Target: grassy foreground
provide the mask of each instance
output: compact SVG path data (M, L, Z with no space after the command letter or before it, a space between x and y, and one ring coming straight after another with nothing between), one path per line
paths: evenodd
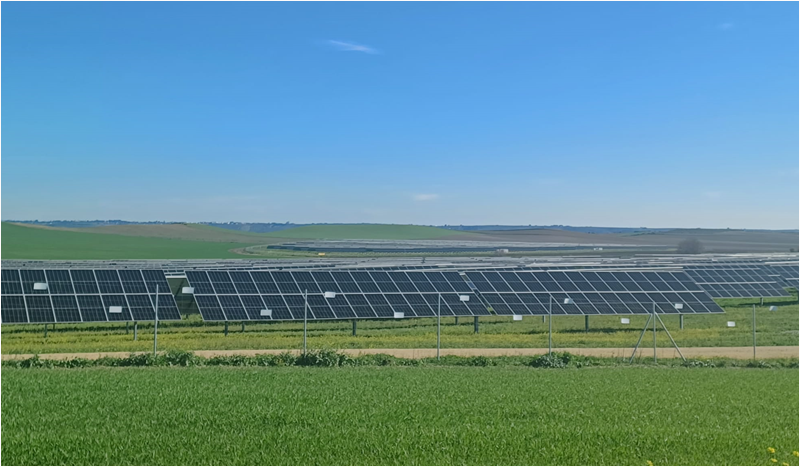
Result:
M471 368L169 368L3 369L2 456L5 464L200 465L414 465L588 465L599 464L644 465L650 460L657 465L700 464L767 465L773 457L797 466L798 415L798 371L773 369L597 368L550 370L513 367Z
M0 329L3 353L41 353L119 351L146 351L152 348L152 323L139 323L139 341L133 341L132 334L126 334L124 323L60 325L44 339L42 325L5 325ZM223 336L223 323L204 323L195 315L181 322L164 322L159 325L159 348L166 350L295 349L302 346L302 322L256 324L247 322L244 333L236 322L230 325L228 336ZM308 346L314 348L436 348L436 327L435 318L395 320L358 320L357 336L352 336L352 324L347 321L309 322ZM510 317L493 317L480 318L480 333L475 335L471 318L464 319L456 326L453 318L442 318L442 347L448 348L547 348L547 324L538 317L526 317L522 322L513 322ZM678 344L685 347L735 347L752 345L752 305L759 300L721 300L726 314L685 316L685 330L680 330L678 316L664 316L664 321ZM595 316L590 318L590 332L585 332L583 317L561 317L553 319L554 335L553 339L555 347L633 347L646 320L646 316L633 316L629 325L622 325L618 316ZM798 303L797 296L771 300L757 308L757 341L759 346L782 345L798 345ZM672 346L664 332L659 332L659 347ZM778 312L768 312L768 305L778 305ZM726 328L726 321L736 321L736 328ZM652 342L648 336L646 346Z

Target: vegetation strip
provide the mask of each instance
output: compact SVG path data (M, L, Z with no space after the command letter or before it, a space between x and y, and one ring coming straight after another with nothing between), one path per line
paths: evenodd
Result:
M105 356L98 358L43 359L36 355L29 358L3 360L2 366L9 368L56 368L170 366L192 367L197 366L259 366L263 367L292 366L339 367L356 366L525 366L551 368L584 367L602 367L627 365L628 358L597 358L563 352L533 356L498 356L494 357L480 356L465 357L446 355L438 359L434 357L420 358L400 358L386 354L365 354L354 356L344 352L330 349L314 349L305 354L292 352L250 355L221 355L206 358L186 351L168 351L154 355L150 353L138 353L123 357ZM694 359L683 360L674 358L659 360L660 366L776 368L798 368L798 358L752 360L746 361L728 358ZM651 359L639 357L635 360L638 365L650 365Z
M19 354L3 354L1 360L24 360L37 356L41 359L54 360L87 359L92 360L103 358L124 358L131 355L148 353L150 352L94 352L90 353ZM440 354L458 357L473 357L536 356L548 353L547 349L512 349L490 348L488 349L441 349ZM752 359L752 347L705 347L703 348L682 348L683 357L707 359L712 358L723 358L745 360ZM436 355L436 349L343 349L337 350L352 357L382 354L404 359L429 358ZM241 350L197 350L193 354L204 358L234 356L247 356L252 357L263 354L275 355L285 353L301 354L301 350L277 349ZM632 354L633 348L565 348L555 350L580 356L606 358L627 358ZM798 358L798 348L793 346L774 346L772 347L759 347L757 355L760 359ZM659 348L657 358L679 358L677 351L673 348ZM652 358L652 349L640 348L637 354L637 358Z

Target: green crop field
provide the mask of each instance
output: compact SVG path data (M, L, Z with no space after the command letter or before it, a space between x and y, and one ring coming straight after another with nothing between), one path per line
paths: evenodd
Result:
M404 225L334 225L301 227L268 234L242 232L195 224L141 225L111 226L66 230L25 226L3 222L2 227L2 258L7 259L205 259L256 257L272 258L313 257L315 253L265 249L265 245L278 243L282 240L326 238L331 239L433 239L448 236L462 236L468 239L472 234L431 227Z
M18 226L13 224L2 223L2 259L189 259L212 258L241 258L242 256L228 251L234 248L240 248L248 244L229 242L196 241L164 238L77 232Z
M42 325L3 325L1 337L3 354L118 351L145 351L152 348L152 323L139 323L139 341L132 341L132 334L125 334L125 323L96 323L92 324L60 324L44 338ZM297 349L302 345L302 322L246 323L245 332L241 332L237 322L230 326L228 336L223 335L223 323L203 323L196 314L181 322L162 322L159 327L159 347L166 350ZM351 336L352 324L348 321L309 322L308 345L313 348L435 348L436 334L435 318L398 320L359 320L357 336ZM443 318L442 346L446 348L547 348L547 324L539 317L525 317L522 322L515 322L509 317L480 317L480 334L474 334L472 319L461 319L459 326L454 326L454 318ZM685 330L680 330L678 316L663 316L664 321L679 345L686 347L732 347L752 345L752 305L759 300L721 300L726 314L685 316ZM584 332L584 318L577 316L558 316L553 321L555 347L631 347L635 344L647 316L632 316L630 325L621 324L618 316L590 316L590 332ZM757 308L757 338L759 346L798 345L798 301L796 296L772 299ZM659 331L658 345L664 347L671 345L666 335ZM726 321L736 321L736 328L726 328ZM768 305L778 305L778 312L767 311Z
M771 465L771 458L797 466L798 414L797 369L623 368L537 369L522 367L489 367L233 368L173 368L2 369L2 459L6 465L586 465L741 465Z

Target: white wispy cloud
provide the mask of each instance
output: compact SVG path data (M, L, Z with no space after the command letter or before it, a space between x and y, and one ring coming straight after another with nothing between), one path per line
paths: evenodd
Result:
M331 46L341 51L352 51L365 53L370 54L379 54L380 51L372 47L351 42L334 40L328 40L327 43Z
M726 23L722 23L717 26L719 30L728 30L734 28L735 24L731 22L724 22Z
M414 194L412 198L416 201L431 201L435 200L439 198L439 194Z

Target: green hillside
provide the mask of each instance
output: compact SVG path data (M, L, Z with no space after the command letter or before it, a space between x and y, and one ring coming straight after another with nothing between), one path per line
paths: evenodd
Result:
M393 224L346 224L342 225L318 225L299 227L263 234L264 236L292 239L376 239L399 240L411 240L434 239L451 236L459 236L468 239L474 234L433 227Z
M163 238L65 231L21 226L2 222L0 253L3 259L192 259L241 258L242 256L228 251L234 248L240 248L248 245L243 243L198 241ZM254 238L253 245L261 243Z

